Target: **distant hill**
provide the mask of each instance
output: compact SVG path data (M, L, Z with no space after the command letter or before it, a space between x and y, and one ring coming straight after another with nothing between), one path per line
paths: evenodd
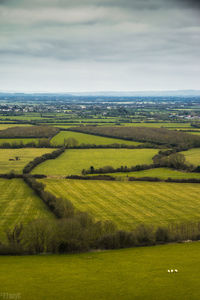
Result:
M149 97L147 96L153 97L151 96L159 97L163 97L168 96L166 97L175 96L182 96L187 97L196 96L200 96L200 90L176 90L172 91L133 91L125 92L121 91L117 92L116 91L94 92L71 93L72 95L77 96L93 96L116 97L129 97L134 96Z
M165 100L171 100L171 97L177 97L177 99L181 100L181 98L187 98L200 97L200 90L175 90L173 91L119 91L85 92L58 93L46 93L48 92L42 93L35 92L30 93L6 92L0 92L0 101L4 100L5 101L34 101L38 102L45 101L51 101L60 100L64 101L68 100L83 101L87 100L88 101L102 101L102 100L106 101L110 99L115 100L115 101L119 99L121 101L132 98L131 100L136 100L138 97L147 99L149 96L149 100L155 100L156 97L158 101L160 98L165 97Z

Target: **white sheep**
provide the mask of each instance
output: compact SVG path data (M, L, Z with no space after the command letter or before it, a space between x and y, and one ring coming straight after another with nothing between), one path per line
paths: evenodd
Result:
M178 269L173 269L175 270L171 269L168 269L167 272L170 273L178 273Z

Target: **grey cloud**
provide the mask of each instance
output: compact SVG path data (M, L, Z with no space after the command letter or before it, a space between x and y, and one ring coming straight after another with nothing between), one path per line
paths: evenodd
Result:
M180 4L178 0L167 0L169 1L163 0L91 0L37 0L34 1L30 0L0 0L3 4L8 5L12 5L16 7L51 7L49 6L56 7L70 7L83 6L88 5L114 7L114 6L126 8L139 9L156 9L176 6L181 4L181 1L189 2L189 0L180 0ZM193 2L199 2L197 1L190 1Z
M187 6L191 8L200 8L200 1L198 0L179 0L179 4L182 4Z
M104 37L95 36L92 34L86 38L67 36L63 37L63 35L55 37L46 37L42 39L30 39L20 40L20 42L11 43L9 46L5 45L0 47L1 55L16 55L34 57L52 58L65 61L76 60L111 61L132 62L136 61L147 62L158 61L162 62L163 59L170 61L177 61L193 60L194 55L198 57L200 42L197 38L200 32L199 30L191 34L191 31L186 32L178 29L176 32L165 32L164 37L162 32L152 32L150 35L149 32L131 33L128 38L125 36L118 39L109 35Z
M33 0L0 0L0 60L6 69L14 68L34 70L34 66L39 60L45 64L45 68L56 73L59 79L59 70L63 67L63 74L67 75L65 66L70 64L72 72L83 72L83 63L93 75L93 68L97 68L103 77L103 68L107 73L110 66L114 69L109 69L110 85L114 84L111 79L118 67L122 73L125 69L128 78L134 76L134 68L137 68L139 76L146 78L145 83L149 79L153 84L157 75L156 70L163 74L163 78L167 77L173 86L173 78L180 76L180 70L187 69L190 75L200 62L199 48L200 44L200 24L199 15L194 8L197 3L177 0L73 0ZM145 67L151 69L152 75L150 79L145 71ZM167 73L171 67L173 74ZM126 86L122 79L121 87ZM100 79L96 78L96 87ZM35 77L35 85L39 84ZM187 79L187 84L193 81ZM59 85L55 78L55 84ZM7 82L5 77L3 83Z

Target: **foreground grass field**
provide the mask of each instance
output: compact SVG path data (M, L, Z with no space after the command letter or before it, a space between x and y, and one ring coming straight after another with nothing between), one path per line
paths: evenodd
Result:
M116 177L124 177L122 178L129 177L134 177L138 178L145 177L155 177L163 179L167 179L170 178L175 179L179 179L200 178L200 173L184 172L171 169L167 168L155 168L157 169L152 169L134 172L130 172L124 173L126 172L117 173L113 173L107 174Z
M54 218L53 216L41 200L35 194L24 182L22 179L14 179L10 180L6 179L0 179L0 189L1 193L0 200L0 241L2 236L4 236L4 230L12 227L17 224L21 222L27 222L33 219L38 218Z
M69 255L35 256L0 257L0 290L1 294L5 293L19 295L22 300L88 300L141 300L145 299L150 300L200 300L199 272L200 266L200 242L195 243L175 244L160 246L108 251ZM176 274L169 274L167 270L177 268L179 272Z
M192 149L189 149L191 150L181 152L185 157L187 162L188 162L194 165L200 165L200 148L196 148Z
M39 148L22 148L20 149L0 149L0 173L7 173L13 170L17 173L22 173L22 171L24 167L27 163L35 158L35 157L43 155L43 154L52 152L55 149ZM16 160L16 157L19 157L19 160ZM9 159L14 159L10 161Z
M114 144L118 143L119 144L125 144L137 146L135 145L143 144L138 142L129 141L118 139L102 137L93 135L80 133L76 132L68 131L60 131L56 136L55 135L51 141L52 145L63 145L66 139L73 138L77 140L78 144L83 144L81 143L88 144L103 145Z
M123 165L130 166L140 164L148 164L152 163L152 157L158 153L158 149L79 149L77 150L67 150L60 156L57 159L45 161L45 162L39 165L33 170L33 174L59 175L70 175L81 174L82 169L87 169L91 166L97 168L110 165L114 167L119 167Z
M45 179L41 181L46 184L46 188L55 195L64 197L70 200L80 210L90 212L97 220L108 219L113 221L122 229L128 229L130 230L138 224L143 223L156 225L189 220L200 220L200 188L199 184L162 183L163 182L119 182L75 180L65 180Z

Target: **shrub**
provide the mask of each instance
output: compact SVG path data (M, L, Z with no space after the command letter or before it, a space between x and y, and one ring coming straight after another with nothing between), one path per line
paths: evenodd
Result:
M54 159L61 155L65 150L65 148L61 148L61 149L56 150L51 153L47 153L42 155L43 156L37 157L32 161L27 164L24 168L23 170L23 174L27 174L31 172L36 166L45 161L49 159Z
M158 227L155 233L155 236L156 242L163 243L167 243L169 240L169 230L166 228L162 227Z

